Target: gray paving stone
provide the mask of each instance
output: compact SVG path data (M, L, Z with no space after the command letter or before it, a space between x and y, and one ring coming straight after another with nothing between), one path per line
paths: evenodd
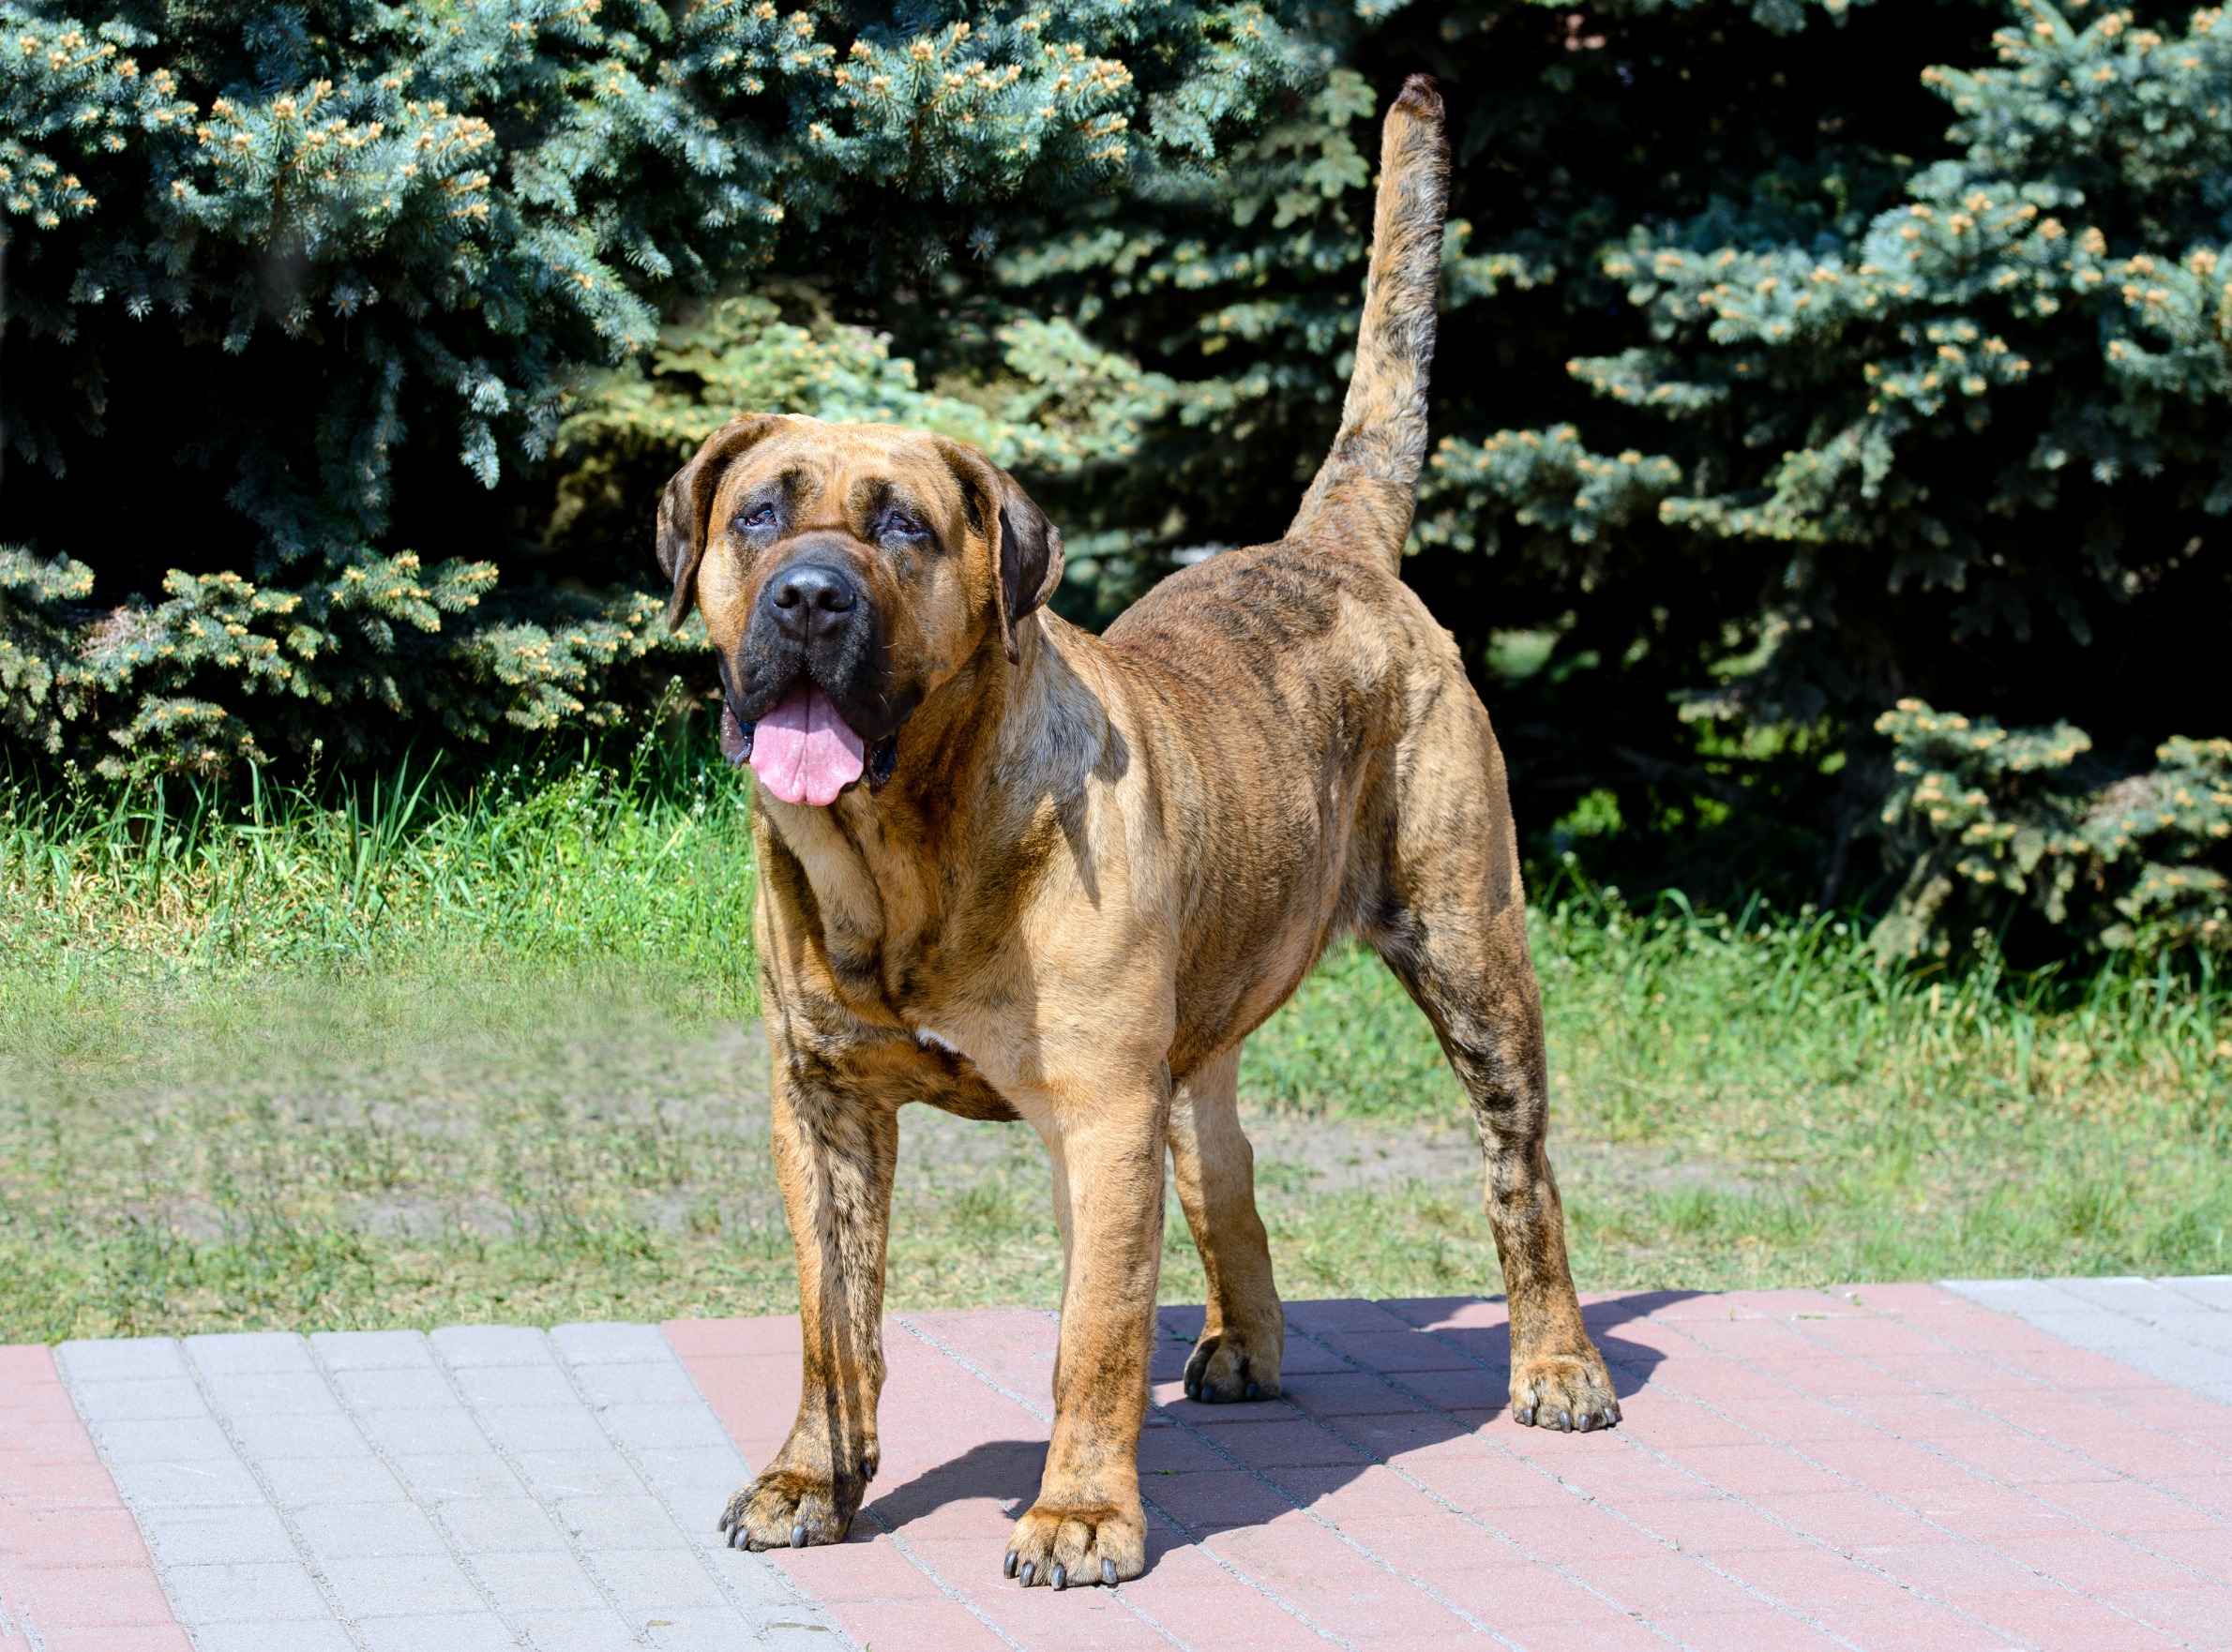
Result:
M80 1393L98 1393L99 1416L108 1420L163 1419L206 1417L209 1411L199 1390L189 1377L89 1382L79 1387Z
M2155 1327L2167 1334L2221 1354L2232 1352L2232 1312L2201 1311L2161 1314L2155 1318Z
M209 1509L239 1506L264 1507L268 1500L247 1467L236 1461L227 1462L112 1464L112 1473L128 1503L142 1513L176 1509Z
M1983 1303L2020 1314L2027 1312L2069 1312L2076 1306L2074 1300L2047 1282L2029 1280L1963 1280L1944 1282L1946 1287Z
M454 1404L448 1410L422 1409L358 1412L358 1423L366 1437L380 1449L397 1457L423 1457L484 1453L490 1450L488 1440L472 1415Z
M625 1609L662 1614L669 1607L717 1611L729 1603L719 1575L703 1565L697 1554L686 1549L672 1549L610 1552L599 1554L599 1572Z
M651 1406L694 1412L704 1410L700 1395L686 1372L671 1360L662 1365L606 1362L571 1368L570 1375L594 1404L601 1406L620 1405Z
M637 1452L673 1450L716 1450L728 1439L717 1419L709 1416L702 1406L686 1408L676 1404L614 1404L601 1406L596 1419L627 1449Z
M432 1332L428 1339L441 1361L453 1369L487 1366L520 1365L544 1366L550 1364L550 1354L543 1334L531 1329L495 1326L445 1328Z
M369 1557L325 1561L321 1567L344 1615L360 1624L374 1618L435 1614L488 1614L489 1605L461 1568L445 1554L431 1555Z
M672 1362L671 1349L660 1329L655 1325L605 1322L566 1324L554 1328L550 1333L550 1342L563 1360L572 1366L613 1361L664 1366Z
M2224 1275L2183 1279L2106 1278L2045 1281L1948 1281L1945 1287L1983 1304L2011 1313L2050 1334L2157 1379L2223 1402L2232 1391L2232 1290Z
M146 1339L80 1340L62 1343L55 1351L57 1362L74 1386L98 1382L184 1377L186 1372L175 1343L166 1338Z
M662 1652L727 1652L732 1645L736 1631L731 1623L723 1622L723 1614L709 1611L678 1610L658 1614L661 1621L645 1623L649 1644Z
M324 1618L250 1623L220 1623L197 1627L192 1636L197 1652L356 1652L345 1629L329 1616Z
M2146 1278L2134 1276L2103 1276L2099 1277L2060 1279L2051 1282L2053 1288L2088 1303L2120 1313L2145 1313L2159 1299L2171 1294Z
M2181 1295L2207 1307L2232 1314L2232 1275L2209 1276L2191 1276L2168 1279L2162 1282Z
M308 1349L301 1336L287 1332L199 1334L186 1339L186 1348L192 1364L206 1376L276 1373L307 1373L312 1369Z
M660 1448L639 1449L634 1453L647 1479L685 1530L696 1530L701 1524L709 1530L733 1492L751 1478L725 1434L716 1446L684 1449Z
M802 1612L799 1593L787 1578L762 1556L731 1550L720 1536L710 1533L697 1542L698 1549L708 1557L726 1592L757 1622L772 1614L827 1622L813 1611Z
M171 1463L180 1464L234 1460L236 1452L221 1427L212 1419L205 1417L154 1419L101 1420L97 1436L104 1455L113 1464Z
M472 1564L475 1578L507 1612L523 1614L546 1611L607 1611L605 1595L568 1552L546 1550L538 1552L476 1554Z
M518 1640L496 1614L486 1613L382 1618L358 1624L358 1634L369 1652L518 1652Z
M217 1509L175 1509L165 1511L160 1519L145 1521L145 1534L158 1565L168 1568L225 1563L293 1563L298 1557L294 1544L276 1513L267 1507L238 1505Z
M441 1507L438 1517L443 1530L461 1551L473 1556L566 1551L566 1539L543 1508L530 1498L516 1494L510 1497L455 1500Z
M446 1379L430 1359L425 1365L413 1367L387 1366L375 1369L336 1371L331 1385L343 1403L359 1413L413 1410L455 1410L460 1403Z
M370 1460L374 1453L338 1406L326 1413L285 1412L264 1414L227 1406L227 1417L232 1434L250 1462L287 1459L327 1458L342 1454Z
M243 1418L295 1414L335 1419L342 1413L338 1400L321 1374L314 1371L296 1372L203 1373L212 1404L226 1415Z
M633 1494L557 1498L557 1512L561 1526L586 1547L601 1554L636 1550L674 1551L683 1546L676 1541L680 1536L664 1506L646 1491Z
M328 1604L306 1568L295 1560L279 1562L210 1564L170 1568L161 1580L179 1617L191 1625L330 1616Z
M581 1398L555 1363L547 1359L540 1364L513 1364L465 1367L455 1372L458 1388L468 1404L484 1415L492 1410L579 1407Z
M410 1501L406 1490L378 1459L368 1452L364 1455L268 1460L259 1464L271 1499L283 1510L321 1506L362 1506Z
M350 1372L430 1367L433 1359L424 1338L419 1332L400 1330L313 1333L309 1341L317 1358L328 1371Z
M532 1486L543 1495L626 1495L641 1490L640 1479L623 1457L609 1447L604 1450L516 1453L514 1460Z
M308 1508L294 1514L295 1530L321 1562L352 1558L446 1555L447 1549L430 1514L410 1503L384 1503L366 1506L342 1505Z
M832 1652L832 1648L848 1644L832 1624L787 1622L764 1625L760 1631L766 1644L775 1652Z
M443 1507L455 1500L510 1499L519 1496L522 1489L518 1476L490 1450L457 1452L423 1455L398 1455L393 1464L418 1501Z
M607 1608L595 1611L541 1611L523 1614L520 1621L536 1652L615 1652L638 1644L632 1632L620 1615Z
M611 1443L597 1418L568 1389L566 1404L544 1404L530 1405L475 1405L476 1419L506 1449L518 1453L600 1453L611 1450Z
M764 1558L728 1552L711 1529L714 1513L747 1470L656 1327L583 1325L546 1334L515 1327L454 1328L425 1338L410 1332L216 1335L172 1342L73 1344L62 1353L64 1374L149 1539L151 1555L198 1652L396 1652L633 1647L847 1646L844 1637Z
M443 1451L422 1455L397 1455L391 1462L415 1498L431 1507L446 1507L457 1500L479 1500L483 1498L514 1498L520 1494L520 1479L482 1441L482 1451Z

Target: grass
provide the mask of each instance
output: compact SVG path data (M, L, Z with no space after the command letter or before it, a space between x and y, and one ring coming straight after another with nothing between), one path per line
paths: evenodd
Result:
M19 786L0 822L0 1341L263 1326L333 1327L787 1311L794 1285L764 1139L764 1057L752 1028L749 841L740 787L720 765L648 748L621 771L575 762L452 789L424 770L359 791L107 793ZM1566 888L1533 921L1553 1054L1557 1158L1583 1288L1693 1287L1957 1274L2225 1270L2232 1221L2232 1005L2215 981L2105 971L2084 981L1878 969L1846 919L1627 910L1611 896ZM1498 1278L1459 1095L1422 1020L1375 959L1342 951L1248 1044L1243 1082L1265 1146L1259 1180L1289 1295L1493 1290ZM1060 1272L1042 1152L1022 1128L972 1125L910 1108L891 1261L895 1305L1053 1302ZM1165 1294L1198 1299L1200 1272L1173 1209Z

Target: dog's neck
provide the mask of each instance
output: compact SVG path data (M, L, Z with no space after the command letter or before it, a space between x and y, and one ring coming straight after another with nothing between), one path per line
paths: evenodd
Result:
M1067 837L1072 859L1085 852L1068 823L1093 773L1105 766L1112 730L1098 692L1078 668L1093 640L1058 621L1033 614L1017 627L1017 657L1012 663L993 635L930 695L901 729L895 771L881 790L853 786L827 809L773 803L761 792L761 817L811 890L811 904L795 903L786 918L816 928L838 993L858 1014L910 1025L914 984L987 953L986 921L1025 898L1033 870ZM948 913L969 913L970 935L949 934Z

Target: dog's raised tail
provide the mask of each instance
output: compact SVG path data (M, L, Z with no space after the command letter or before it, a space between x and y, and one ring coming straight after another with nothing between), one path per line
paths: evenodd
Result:
M1289 539L1333 538L1399 567L1427 441L1427 386L1436 334L1436 303L1447 199L1449 167L1441 100L1429 77L1411 75L1385 118L1371 255L1361 327L1340 430L1288 532Z

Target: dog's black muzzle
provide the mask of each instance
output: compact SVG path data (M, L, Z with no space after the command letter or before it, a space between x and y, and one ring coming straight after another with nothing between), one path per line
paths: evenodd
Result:
M893 682L877 603L835 546L816 545L810 535L796 547L791 559L765 579L739 651L718 662L733 737L724 728L724 745L733 762L748 758L752 728L803 681L817 685L869 749L869 776L878 784L889 772L897 728L917 704L918 694Z

